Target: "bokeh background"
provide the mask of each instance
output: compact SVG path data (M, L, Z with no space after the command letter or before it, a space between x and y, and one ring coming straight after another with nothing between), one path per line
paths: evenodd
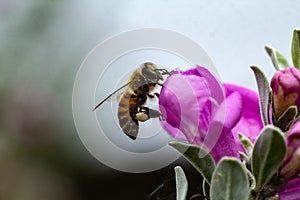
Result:
M167 179L166 175L171 173L168 167L159 171L143 174L132 174L115 171L101 164L90 155L80 141L73 122L71 106L73 81L81 63L92 48L110 36L129 30L148 27L171 29L187 36L200 44L212 58L219 73L222 81L235 83L256 89L254 78L249 68L250 64L260 65L270 79L274 71L263 47L266 43L274 46L290 59L290 40L293 29L300 26L300 4L297 0L275 1L268 0L240 1L193 0L187 1L172 0L142 1L136 0L126 1L116 0L106 1L46 0L42 1L28 0L0 0L0 144L0 199L8 200L63 199L147 199L154 190ZM174 199L174 193L170 192L160 199ZM197 177L191 168L189 178Z

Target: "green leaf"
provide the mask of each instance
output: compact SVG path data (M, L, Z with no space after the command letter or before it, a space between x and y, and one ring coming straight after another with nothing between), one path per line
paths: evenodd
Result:
M266 51L271 58L273 64L276 70L280 70L281 68L285 68L290 67L290 66L286 58L277 50L270 46L266 45L265 48Z
M258 88L260 103L260 109L262 117L262 119L264 123L264 125L266 125L270 124L269 113L269 106L270 90L269 83L265 75L258 66L251 66L251 68L253 71L254 72Z
M273 104L274 100L273 98L274 98L272 94L272 92L271 90L269 95L270 97L269 105L273 106L272 107L272 115L271 113L272 117L272 122L276 122L277 121L275 113L275 111L274 102Z
M248 162L249 161L249 157L245 154L243 152L239 152L240 157L242 161Z
M223 157L217 166L215 171L214 171L211 183L210 194L211 200L248 200L249 190L249 183L247 175L242 166L240 161L235 158L229 157Z
M247 154L248 155L250 156L252 153L253 145L250 139L241 133L239 131L238 135L239 139L240 142Z
M210 187L210 186L204 178L203 183L202 187L203 191L203 192L206 198L207 196L209 199Z
M180 166L177 166L173 169L175 170L176 184L176 199L179 200L185 200L186 198L187 193L188 189L188 183L185 174L183 170Z
M295 67L299 69L300 69L300 29L295 29L293 33L292 44L291 51L294 68Z
M262 131L255 144L253 149L252 160L252 171L256 181L256 185L255 189L258 193L263 187L277 172L284 158L286 150L285 140L283 134L279 128L272 126L266 126Z
M213 171L214 171L215 167L215 162L208 152L207 154L207 152L203 149L202 150L199 146L188 144L183 142L175 141L170 141L169 144L171 146L181 153L182 153L185 158L197 169L206 180L209 184L210 183ZM198 156L200 155L201 157Z
M293 123L295 120L298 114L298 111L297 106L293 105L284 111L284 112L279 118L276 123L276 126L280 128L281 128L282 131L287 131Z

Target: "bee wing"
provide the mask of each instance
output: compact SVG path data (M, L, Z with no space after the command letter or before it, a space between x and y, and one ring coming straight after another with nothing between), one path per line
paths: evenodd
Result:
M129 82L127 83L116 90L104 99L94 107L93 111L95 110L99 107L106 101L107 101L113 97L115 95L117 95L119 98L121 94L123 89L125 89L125 87L126 87L132 82Z

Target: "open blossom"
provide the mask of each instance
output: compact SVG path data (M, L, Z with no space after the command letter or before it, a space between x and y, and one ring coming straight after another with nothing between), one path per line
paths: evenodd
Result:
M263 126L261 120L259 109L257 93L245 88L229 84L225 84L223 90L223 85L219 83L217 79L205 68L198 66L197 67L183 72L174 72L166 81L161 91L159 100L160 110L166 119L163 126L173 137L187 140L188 142L202 146L208 150L217 162L224 156L231 156L239 158L239 151L243 151L237 136L238 132L241 132L254 141Z
M273 97L275 113L277 119L279 118L288 107L292 105L296 105L298 108L300 105L300 72L297 68L290 67L276 72L271 81L271 86L273 93Z

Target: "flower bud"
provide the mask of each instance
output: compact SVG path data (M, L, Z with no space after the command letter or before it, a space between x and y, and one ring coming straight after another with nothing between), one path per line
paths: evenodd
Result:
M300 121L299 121L292 127L288 134L286 141L287 145L287 149L284 161L281 167L280 171L280 175L286 179L288 179L296 175L300 172Z
M275 112L276 119L278 119L284 112L287 108L293 105L300 106L300 72L297 68L290 67L276 72L271 81L271 86L273 93L273 100Z

